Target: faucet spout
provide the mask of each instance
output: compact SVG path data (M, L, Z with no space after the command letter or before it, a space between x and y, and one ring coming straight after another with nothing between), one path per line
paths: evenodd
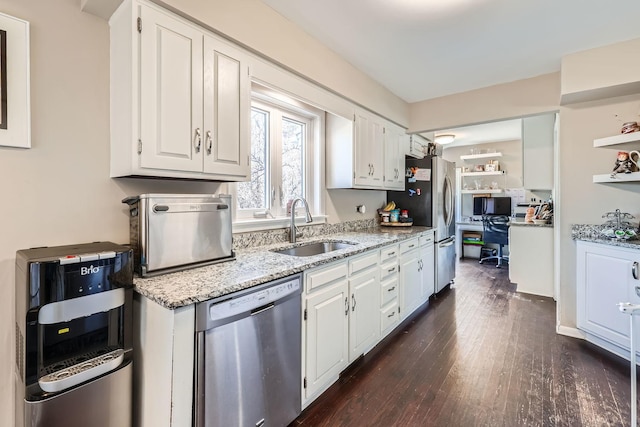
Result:
M295 208L298 201L302 202L304 206L306 215L306 223L309 223L313 221L312 217L310 213L308 202L303 198L300 197L293 200L291 204L291 211L290 234L290 243L296 243L296 237L299 237L300 235L295 224Z

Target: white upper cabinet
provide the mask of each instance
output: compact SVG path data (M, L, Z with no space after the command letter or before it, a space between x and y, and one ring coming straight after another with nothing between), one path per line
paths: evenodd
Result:
M523 188L531 190L552 190L554 186L554 143L556 136L556 113L541 115L523 118L522 125L523 167Z
M154 5L145 2L125 1L110 20L111 32L111 176L150 176L232 181L246 180L250 172L248 161L249 143L250 86L248 62L242 52L203 29Z
M409 137L402 128L393 125L389 125L385 128L384 141L384 162L385 166L384 179L384 188L391 190L404 190L405 185L404 156L404 148Z
M400 133L400 128L375 115L362 110L356 109L352 119L331 114L327 114L326 123L326 173L327 188L350 188L383 190L388 188L402 189L404 185L404 145L401 145L404 130ZM393 127L392 135L387 135Z
M384 125L380 119L373 116L362 111L358 111L354 116L355 128L354 146L355 154L355 177L354 181L355 185L365 187L381 187L383 184L383 175L384 171L383 158Z

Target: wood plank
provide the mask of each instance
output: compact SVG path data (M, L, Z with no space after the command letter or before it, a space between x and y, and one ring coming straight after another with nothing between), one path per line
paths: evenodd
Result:
M471 260L459 260L455 286L434 299L412 319L401 326L370 353L350 367L330 389L304 411L291 425L312 426L482 426L630 426L629 366L627 362L582 340L555 334L555 303L552 299L517 293L508 279L508 267L500 269Z

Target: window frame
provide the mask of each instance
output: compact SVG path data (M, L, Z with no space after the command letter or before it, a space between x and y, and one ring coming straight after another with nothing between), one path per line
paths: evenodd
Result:
M256 108L270 113L269 123L270 145L274 135L281 131L281 121L283 117L306 124L306 145L303 149L303 168L305 172L302 178L305 196L314 220L312 224L322 223L326 222L324 199L325 188L324 179L324 140L325 112L302 102L291 98L282 93L254 83L252 90L251 109ZM286 227L290 222L290 215L285 212L286 208L280 208L280 188L276 189L274 206L279 206L275 211L272 206L273 173L269 173L267 179L267 203L270 209L247 209L239 210L238 205L238 197L239 185L235 183L230 185L229 189L234 197L233 222L234 231L244 231L263 230ZM270 169L277 168L276 176L281 179L282 169L279 156L273 156L282 147L279 141L276 146L280 148L269 147L267 156ZM304 218L299 204L295 218ZM277 112L277 126L273 126L273 111Z

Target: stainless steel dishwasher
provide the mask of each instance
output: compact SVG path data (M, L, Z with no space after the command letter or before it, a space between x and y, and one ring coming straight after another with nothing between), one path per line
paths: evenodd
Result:
M285 427L301 413L301 274L282 279L198 304L196 311L196 372L195 425L199 427L227 426L250 427Z

